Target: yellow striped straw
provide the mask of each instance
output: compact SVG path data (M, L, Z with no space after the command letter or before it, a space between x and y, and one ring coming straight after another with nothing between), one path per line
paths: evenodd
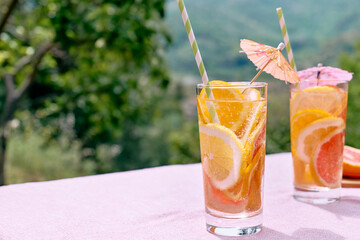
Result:
M295 62L291 46L290 41L287 30L284 17L283 15L282 8L276 8L282 33L288 56L288 59L291 66L295 71L297 71Z
M214 99L214 97L210 87L208 78L200 52L195 37L185 6L183 0L177 0L178 5L183 21L188 37L197 65L198 68L202 79L203 84L208 86L204 89L209 99ZM212 122L219 123L219 120L214 106L212 102L209 104L207 104Z

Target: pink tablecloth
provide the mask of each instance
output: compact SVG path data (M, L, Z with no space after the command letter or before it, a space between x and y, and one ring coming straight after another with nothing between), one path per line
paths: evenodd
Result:
M202 187L201 167L198 163L190 165L177 165L118 173L45 182L13 185L0 188L0 240L82 239L90 240L94 239L139 240L214 239L218 238L206 232L203 214L204 209ZM297 202L292 197L292 181L291 158L289 153L266 155L264 222L263 231L256 235L242 239L360 239L360 189L342 189L342 200L338 203L322 206L316 206Z

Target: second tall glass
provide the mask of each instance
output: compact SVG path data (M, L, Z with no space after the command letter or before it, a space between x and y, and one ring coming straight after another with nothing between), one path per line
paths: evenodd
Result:
M347 102L348 82L339 80L302 81L296 84L290 84L290 117L291 139L291 147L294 169L294 198L301 201L318 204L323 204L338 201L340 198L340 194L342 174L342 167L346 120Z

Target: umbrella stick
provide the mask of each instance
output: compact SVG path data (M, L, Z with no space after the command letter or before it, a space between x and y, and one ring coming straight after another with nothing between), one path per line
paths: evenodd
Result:
M271 61L271 59L268 60L268 61L255 76L251 81L250 84L252 84L258 77L263 71L266 67Z
M322 63L318 63L318 66L317 66L319 69L317 72L317 86L319 86L320 75L322 70L320 70L321 67L323 67L323 64Z

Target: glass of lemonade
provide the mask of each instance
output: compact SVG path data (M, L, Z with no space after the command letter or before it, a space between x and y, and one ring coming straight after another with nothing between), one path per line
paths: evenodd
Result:
M294 198L300 201L317 204L323 204L338 201L340 198L343 153L345 134L347 103L348 81L338 80L307 80L294 84L290 84L290 117L291 139L291 148L293 161L294 179Z
M265 156L266 123L267 101L267 83L261 83L235 82L229 83L220 81L212 81L209 85L197 84L197 99L201 156L203 176L207 231L217 235L230 236L249 235L261 231L262 220L264 164ZM217 118L212 114L216 112ZM211 92L214 97L209 97Z

